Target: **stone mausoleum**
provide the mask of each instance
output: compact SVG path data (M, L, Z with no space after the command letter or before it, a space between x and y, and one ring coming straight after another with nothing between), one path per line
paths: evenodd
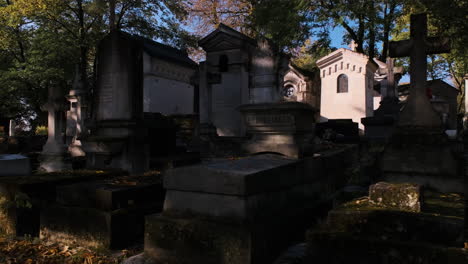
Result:
M207 127L215 128L218 136L240 137L245 135L246 129L241 113L237 107L244 104L271 103L292 101L305 103L317 108L320 103L320 81L317 74L300 70L292 64L289 57L278 50L271 41L263 38L255 40L225 25L221 24L217 29L202 39L199 44L206 52L206 61L200 63L200 125Z
M378 81L374 80L376 73L380 80L383 79L378 73L379 68L386 65L383 63L378 63L370 59L366 55L350 50L344 48L340 48L317 61L317 65L320 69L321 85L320 121L324 122L330 119L350 119L359 124L359 128L363 130L364 126L361 122L361 118L372 116L374 110L380 101L380 94L375 95L374 84Z

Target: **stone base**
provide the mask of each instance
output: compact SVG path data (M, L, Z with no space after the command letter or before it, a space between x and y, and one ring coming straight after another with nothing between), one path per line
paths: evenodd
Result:
M312 153L313 145L315 122L315 116L316 110L309 105L304 103L294 102L284 102L280 103L268 103L243 105L238 108L241 111L246 124L247 134L252 135L251 139L244 144L244 148L248 154L252 154L266 152L273 152L282 154L290 157L299 158Z
M85 144L86 158L87 158L86 167L93 169L122 169L127 171L131 174L141 174L149 169L149 150L146 144L133 144L129 143L130 139L128 138L113 138L109 137L107 138L89 138Z
M396 120L393 116L377 116L373 117L361 118L361 122L365 127L365 137L367 138L381 140L386 140L391 137L395 130Z
M415 128L411 129L399 129L391 139L384 152L381 161L382 166L383 181L392 182L409 182L431 187L443 192L463 192L463 180L460 168L460 162L457 157L457 143L448 141L447 136L440 131L424 129L425 128Z
M168 213L153 215L146 217L145 234L145 253L158 263L185 264L201 263L212 264L271 264L280 254L286 248L296 241L303 240L304 227L315 220L307 212L317 212L303 208L299 214L279 215L254 224L250 224L243 222L230 222L217 218L210 218L194 215L177 215Z
M65 155L66 154L54 154L42 153L39 157L40 166L39 169L41 171L50 172L54 172L67 170L71 170L72 166L71 167L71 163Z
M253 136L250 140L243 144L243 148L245 152L250 154L255 153L278 153L290 157L296 158L300 158L304 156L312 155L314 147L313 142L313 134L301 136L286 134L273 134L257 134Z
M97 248L108 248L117 249L142 242L144 227L144 215L143 213L125 209L108 212L90 208L68 207L56 205L49 206L41 212L41 217L40 238L51 241Z

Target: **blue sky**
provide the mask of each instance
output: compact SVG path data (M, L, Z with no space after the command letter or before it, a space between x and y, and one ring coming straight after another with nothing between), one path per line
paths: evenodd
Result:
M345 33L344 29L341 27L335 27L333 31L331 33L331 45L332 47L341 48L349 48L348 45L349 44L343 44L342 41L342 37ZM410 82L409 74L405 74L400 81L400 83L409 82Z

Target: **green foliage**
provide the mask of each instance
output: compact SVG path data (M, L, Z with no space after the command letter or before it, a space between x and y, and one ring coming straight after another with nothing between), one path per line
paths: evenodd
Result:
M309 18L307 11L308 5L308 1L302 0L252 0L253 11L251 21L252 19L252 25L255 30L259 34L271 39L281 48L293 48L298 46L302 46L307 39L309 34L309 28L308 26Z
M47 135L48 133L48 128L45 126L37 126L35 130L35 135Z
M0 63L0 113L7 118L32 118L41 117L41 107L47 99L48 89L60 90L64 96L69 89L77 65L79 65L79 73L86 86L93 85L93 67L97 44L109 30L109 15L108 0L0 0ZM186 15L179 1L146 1L134 0L128 1L116 0L116 22L119 29L154 39L159 39L176 46L194 45L194 41L187 32L183 31L178 23L178 19ZM34 121L40 124L46 121L39 118Z

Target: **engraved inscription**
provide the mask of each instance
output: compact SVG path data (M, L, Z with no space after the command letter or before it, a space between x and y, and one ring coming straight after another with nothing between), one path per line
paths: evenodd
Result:
M269 114L271 115L247 115L246 118L248 124L252 126L259 125L276 124L287 125L294 124L294 117L291 115L281 114L277 115L273 115Z
M105 103L112 103L113 99L113 89L112 84L113 74L111 73L106 73L108 74L103 74L102 79L101 85L100 98L99 97L100 102Z

